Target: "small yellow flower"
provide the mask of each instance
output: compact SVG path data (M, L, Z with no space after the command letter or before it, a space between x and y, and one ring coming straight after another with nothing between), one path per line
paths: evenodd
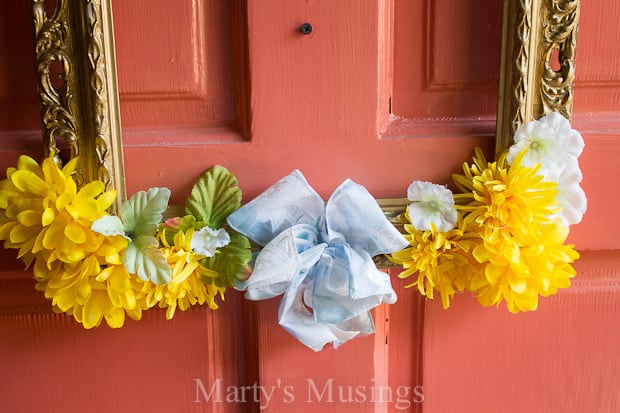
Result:
M214 284L206 284L202 279L209 278L217 278L219 274L202 266L201 261L206 257L192 251L191 242L194 231L192 227L185 232L180 231L175 234L173 246L168 244L165 235L165 230L158 235L163 246L162 251L172 271L171 281L165 284L158 285L148 281L142 282L142 291L146 296L146 302L149 307L157 305L161 308L166 308L166 319L172 319L177 308L183 311L187 310L191 305L201 305L206 303L213 310L219 308L215 302L215 296L219 294L223 301L226 286L219 287Z
M463 291L469 284L469 278L480 265L472 258L471 251L475 246L478 239L477 235L470 236L463 231L462 220L459 215L459 221L456 227L446 232L439 232L434 227L430 230L421 231L416 229L413 225L404 225L408 235L404 236L412 246L392 254L388 258L392 261L403 266L405 270L399 274L399 278L406 278L418 272L417 279L406 287L417 286L421 294L433 300L435 289L439 292L444 310L448 308L451 300L456 291ZM409 221L409 209L405 215Z
M473 165L464 164L464 175L453 175L454 181L463 193L455 195L458 209L465 215L464 222L469 231L480 231L483 238L488 242L494 242L501 232L510 234L518 239L526 237L534 230L533 226L543 225L551 222L550 217L558 211L556 192L557 184L553 182L543 182L543 177L537 173L537 169L523 166L520 157L515 158L511 166L507 166L505 154L501 155L497 162L487 163L481 150L477 148Z

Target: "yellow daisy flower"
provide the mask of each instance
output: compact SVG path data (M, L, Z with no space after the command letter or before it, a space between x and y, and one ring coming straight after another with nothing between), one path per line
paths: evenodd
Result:
M206 256L192 252L191 243L194 232L192 227L185 232L179 231L175 234L172 246L166 241L165 230L158 235L163 246L162 251L172 271L171 281L166 284L157 285L149 281L142 282L142 291L146 296L146 304L151 307L157 304L161 308L166 308L166 319L172 319L177 308L183 311L187 310L191 305L201 305L206 303L213 310L219 308L215 302L215 296L219 294L221 299L224 299L225 286L221 287L214 284L206 284L202 279L209 278L218 278L219 274L202 266L201 262Z

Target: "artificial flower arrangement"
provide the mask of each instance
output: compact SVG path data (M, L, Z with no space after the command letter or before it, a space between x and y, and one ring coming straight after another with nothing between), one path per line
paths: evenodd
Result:
M240 206L241 193L235 177L225 168L217 166L207 170L194 186L185 206L186 216L161 221L167 208L170 192L167 188L152 188L145 192L141 191L122 203L117 216L106 213L116 199L116 191L105 191L105 183L93 181L78 189L72 176L78 159L72 159L62 169L49 157L40 164L28 156L20 156L16 167L8 168L5 179L0 182L0 237L6 248L18 249L18 255L28 267L32 266L37 289L50 299L55 311L70 314L87 329L99 326L104 319L111 328L123 327L126 316L139 321L143 311L156 306L166 309L166 319L172 318L176 309L185 310L192 305L206 304L213 309L218 309L215 299L218 295L223 301L226 289L248 275L251 256L249 240L244 236L225 228L226 217Z
M472 292L482 306L498 305L503 301L510 312L532 311L537 309L539 298L555 294L559 288L568 288L576 272L570 264L580 257L573 245L566 243L570 225L580 222L586 209L587 199L580 185L582 178L578 160L584 146L582 137L561 114L553 113L520 127L515 134L513 145L493 162L488 162L480 149L476 150L472 165L464 163L464 173L452 175L458 192L454 195L447 187L427 182L414 181L408 189L409 204L405 213L408 248L391 254L389 259L405 268L398 277L405 278L418 274L409 287L416 285L421 294L432 300L437 292L445 309L456 292Z
M570 225L580 222L586 209L586 196L580 186L582 178L578 160L584 145L582 137L563 116L554 113L522 126L515 134L515 143L494 162L488 162L477 148L472 164L464 163L464 173L452 176L458 193L454 194L445 186L415 180L408 189L409 204L405 213L405 237L387 220L373 197L363 186L346 179L325 203L297 169L242 207L237 178L220 165L209 169L195 184L185 206L186 216L163 220L171 192L165 187L140 192L122 203L116 216L107 212L116 199L115 191L105 191L105 183L95 180L78 189L72 176L78 160L70 160L62 169L49 157L40 164L24 155L0 183L0 237L6 248L18 249L18 257L33 268L37 288L51 301L55 311L70 314L87 329L99 326L104 319L111 328L122 327L127 316L138 321L144 311L155 306L166 309L166 319L172 318L176 310L204 304L217 310L216 297L223 299L227 286L246 291L247 299L260 300L282 295L278 322L301 342L317 352L330 342L336 347L357 336L370 334L375 330L370 310L378 305L397 301L387 274L376 268L372 257L381 254L403 267L400 278L418 275L411 284L431 300L437 291L446 309L456 292L471 291L484 307L505 303L510 312L537 310L539 296L549 296L568 286L575 272L571 265L580 255L566 242ZM252 255L249 238L262 248Z

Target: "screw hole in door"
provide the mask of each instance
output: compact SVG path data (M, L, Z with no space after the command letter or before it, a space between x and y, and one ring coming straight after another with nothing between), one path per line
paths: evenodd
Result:
M302 34L307 35L311 33L312 33L313 28L311 24L309 23L303 23L300 27L300 29L299 29Z

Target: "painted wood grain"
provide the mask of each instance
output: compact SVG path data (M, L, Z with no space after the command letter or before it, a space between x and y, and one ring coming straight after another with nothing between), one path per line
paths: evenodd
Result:
M583 2L581 9L576 60L576 72L574 110L576 120L594 121L592 126L596 128L596 119L601 116L613 117L617 122L617 114L620 110L620 46L617 41L620 36L620 28L613 22L620 13L620 4L612 1L604 1L596 3ZM616 134L619 128L616 122L614 127Z
M244 364L243 339L240 316L234 310L241 305L235 297L229 297L232 304L215 315L205 307L192 309L176 314L174 320L166 321L163 311L150 311L141 322L128 322L122 329L114 330L104 327L86 331L70 318L63 315L46 313L5 314L0 316L0 370L5 379L0 391L3 408L15 412L49 411L54 412L130 412L134 411L223 412L245 412L246 403L228 403L225 398L227 386L239 388L245 385L245 378L240 377L244 370L225 366Z
M617 323L620 313L620 255L617 250L585 253L576 267L579 274L570 289L561 291L558 295L542 300L536 312L516 315L510 314L503 308L483 308L471 297L463 296L456 300L448 311L444 311L439 303L427 303L426 310L424 341L424 373L425 395L424 412L440 413L460 411L475 412L590 412L617 412L620 408L620 397L617 388L620 378L620 360L617 354L616 344L620 338Z
M396 0L394 23L394 60L393 113L398 117L407 119L440 120L445 124L472 119L494 119L497 103L500 41L501 35L501 1L462 1L457 8L451 1L418 1Z
M121 96L121 114L124 127L147 130L155 128L174 129L192 128L202 130L202 140L208 140L209 128L225 127L234 128L236 120L235 105L235 90L237 86L234 67L234 40L239 29L235 24L236 1L190 0L173 2L144 0L114 4L117 52L119 85Z
M0 41L0 55L2 59L0 66L0 138L4 141L11 141L13 136L35 131L39 128L40 121L37 97L34 56L34 52L30 45L34 42L29 8L3 4L0 16L0 38L4 40ZM0 145L0 151L5 150L4 145ZM6 138L2 137L6 133Z

